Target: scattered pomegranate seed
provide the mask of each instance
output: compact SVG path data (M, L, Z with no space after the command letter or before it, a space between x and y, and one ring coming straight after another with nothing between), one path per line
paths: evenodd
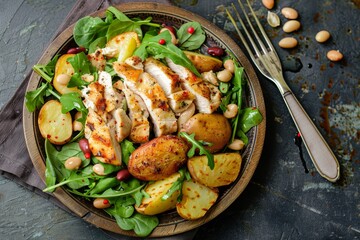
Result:
M193 34L195 31L194 27L189 27L187 30L187 31L189 34Z
M110 202L106 199L104 199L103 202L103 204L108 204Z
M160 39L159 42L159 44L163 45L167 42L163 39Z

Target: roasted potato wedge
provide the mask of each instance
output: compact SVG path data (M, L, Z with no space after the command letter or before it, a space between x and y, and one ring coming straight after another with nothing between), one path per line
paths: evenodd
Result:
M198 113L190 118L186 123L182 125L181 131L185 132L189 134L195 133L195 140L202 140L207 142L212 143L212 146L205 146L209 151L213 153L218 151L225 147L230 139L231 135L231 127L229 122L223 115L219 114L212 114Z
M187 163L187 166L191 176L194 180L206 186L211 187L218 187L228 185L236 180L239 174L241 166L242 159L240 153L223 153L214 155L214 169L212 170L208 167L207 160L208 162L206 155L200 156L196 156L189 159Z
M128 165L128 169L131 174L135 177L141 180L150 181L154 181L163 179L169 176L178 171L179 168L186 163L187 157L188 146L185 140L176 136L168 135L155 138L136 149L131 155L129 159Z
M214 205L218 197L218 188L210 188L203 185L192 180L183 182L182 193L182 199L180 203L177 203L176 208L179 215L185 219L189 220L193 220L198 219L204 216L209 209Z
M219 59L206 55L189 51L184 51L185 54L193 64L197 70L201 73L203 72L207 72L211 70L215 71L219 70L222 66L222 61Z
M128 57L132 56L132 55L135 50L140 44L140 40L136 32L125 32L114 37L107 42L106 47L109 47L113 49L117 49L117 53L114 56L118 58L118 62L124 62Z
M72 66L67 60L70 57L72 57L76 54L65 54L61 56L60 56L55 66L55 71L53 83L54 88L61 94L64 94L72 92L79 92L80 94L80 90L76 87L68 88L67 85L62 83L57 80L60 75L65 74L69 76L70 79L73 74L74 74L74 70Z
M145 191L151 196L148 198L143 198L142 203L137 208L135 205L135 209L140 213L147 215L155 215L166 211L172 209L176 208L177 199L180 194L180 190L175 192L166 200L162 200L162 196L167 193L175 181L177 181L180 176L181 175L177 172L162 180L159 180L151 183L146 186Z
M72 129L72 118L69 112L65 114L61 113L62 106L60 102L56 100L50 100L44 104L40 110L38 117L38 123L41 134L43 138L48 139L52 143L56 145L61 145L67 143L71 139L73 130Z

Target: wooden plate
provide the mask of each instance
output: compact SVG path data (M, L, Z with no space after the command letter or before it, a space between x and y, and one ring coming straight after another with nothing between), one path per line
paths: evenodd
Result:
M258 107L264 118L261 124L251 130L248 135L249 139L249 144L243 154L243 160L242 169L238 178L232 185L221 189L220 195L217 202L208 212L203 218L193 221L187 221L178 216L176 211L164 213L159 216L160 224L152 233L149 237L157 237L174 235L191 230L213 219L230 206L243 191L248 184L257 166L262 150L265 134L266 119L265 118L265 105L260 85L254 70L246 57L234 41L220 29L205 19L185 10L172 6L153 3L129 3L115 6L130 17L137 17L144 18L151 16L154 22L163 23L163 22L170 23L175 26L179 26L185 22L192 21L197 21L201 24L207 35L207 46L215 44L227 49L233 53L244 68L248 82L246 91L247 105ZM85 220L101 228L112 232L130 236L135 236L134 232L121 230L113 219L108 216L104 211L95 209L90 203L67 192L65 188L58 188L53 194L72 211ZM24 106L23 112L24 118L24 132L27 146L30 156L35 167L42 180L45 181L45 163L44 140L40 134L37 123L37 112L33 113L29 113ZM45 64L52 59L55 54L64 53L71 47L76 46L72 38L73 24L54 40L45 52L38 63ZM41 79L36 73L33 73L26 91L34 90L40 85ZM92 14L92 16L104 17L106 11L102 10Z

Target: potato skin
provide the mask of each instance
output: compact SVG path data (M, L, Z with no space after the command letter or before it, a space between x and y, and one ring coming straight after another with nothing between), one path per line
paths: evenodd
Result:
M209 70L218 71L222 66L222 61L216 58L206 55L189 51L184 51L185 54L193 64L197 70L201 73L211 71Z
M75 54L65 54L61 56L60 56L56 63L55 67L55 71L54 78L53 83L52 81L54 87L60 94L64 94L72 92L79 92L80 94L80 90L76 87L68 88L67 86L60 84L56 81L57 77L61 74L66 74L70 76L72 76L74 74L74 70L72 66L67 60L69 58L75 56Z
M183 126L181 130L179 130L190 134L195 133L195 140L201 140L214 144L211 146L205 146L210 152L214 153L224 148L230 139L231 135L231 127L229 122L223 115L219 114L212 114L198 113L190 118Z
M168 199L164 200L161 199L167 192L177 180L181 175L177 172L164 179L153 182L148 184L144 190L151 196L148 198L144 198L139 206L134 206L137 212L147 215L155 215L167 211L176 207L177 199L180 194L180 191L175 191Z
M208 167L207 162L208 161L206 156L196 156L189 159L187 163L187 166L191 176L194 180L206 186L211 187L218 187L228 185L235 181L239 174L241 166L242 159L240 153L223 153L214 155L214 169L212 170Z
M141 180L150 181L154 181L163 179L178 171L180 167L186 163L187 157L188 145L183 139L176 136L169 135L158 137L144 144L135 150L131 155L129 159L128 165L128 169L131 174L135 177Z
M43 138L48 139L52 143L56 145L62 145L66 143L71 139L72 135L72 118L70 113L63 114L61 111L62 106L60 102L56 100L50 100L44 104L40 110L38 117L38 123L40 132Z

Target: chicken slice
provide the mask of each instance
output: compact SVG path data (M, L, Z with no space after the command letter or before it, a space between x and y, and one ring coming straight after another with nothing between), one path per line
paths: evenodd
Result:
M164 91L169 101L169 104L172 110L177 114L182 112L186 110L194 100L195 96L191 92L187 90L183 90L181 86L181 81L178 75L175 73L168 67L159 61L153 58L146 59L144 64L145 70L148 73L153 77L154 77Z
M150 125L148 120L149 114L143 101L140 97L135 94L129 89L125 87L124 86L123 91L125 94L126 99L129 111L130 118L131 122L131 129L130 134L129 136L132 141L136 143L144 143L148 141L149 141L150 129Z
M131 126L132 124L130 119L127 115L125 110L118 108L111 112L111 114L112 118L108 120L108 126L111 128L115 129L115 138L117 142L121 142L130 135L131 131Z
M104 71L100 71L102 72L99 72L98 82L102 85L104 86L104 96L105 100L106 108L105 107L106 112L110 112L117 108L121 107L121 100L119 95L114 89L112 83L111 75L108 73Z
M87 109L91 109L95 111L100 115L104 115L106 108L106 99L104 98L104 94L105 90L103 85L102 85L98 82L93 82L83 89L82 90L82 97L84 98L83 102L84 104Z
M149 73L143 72L138 75L133 73L141 71L125 63L114 63L114 68L118 75L124 79L124 84L136 94L137 94L143 99L151 117L154 127L154 132L156 137L164 135L170 134L177 131L177 124L176 120L175 115L169 107L167 98L164 92L161 87L157 82ZM134 76L138 76L137 78Z
M175 73L179 75L179 76L182 81L183 86L192 93L195 97L194 102L198 111L202 113L206 113L210 114L217 110L220 105L221 101L221 94L218 88L196 76L196 75L186 68L180 65L175 64L170 58L166 58L168 65Z
M93 155L100 161L104 163L115 165L121 165L121 148L115 137L115 132L114 128L110 128L106 123L106 120L99 115L92 109L90 107L88 115L86 119L85 128L85 135L89 142L89 147Z
M105 69L106 64L106 60L101 49L97 49L94 53L88 54L88 56L87 56L92 65L99 71L104 71Z

